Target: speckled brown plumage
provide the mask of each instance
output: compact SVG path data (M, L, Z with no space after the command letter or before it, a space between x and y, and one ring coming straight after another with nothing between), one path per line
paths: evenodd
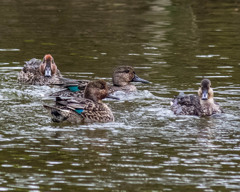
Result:
M66 88L60 91L55 92L49 95L49 96L60 97L83 97L85 87L86 87L89 82L90 81L84 80L77 80L71 79L61 78L62 83L57 85ZM79 90L74 92L69 90L68 86L77 86Z
M56 92L53 93L48 96L59 97L83 97L84 91L82 90L75 92L73 92L67 89L66 89Z
M222 110L218 104L214 101L213 96L213 91L211 87L211 81L207 79L203 79L201 82L201 86L198 91L198 96L196 95L186 95L182 93L177 96L172 102L171 109L176 115L191 115L204 116L208 116L219 113L222 113Z
M62 76L60 72L57 68L51 55L45 55L43 61L34 58L26 62L22 70L19 72L18 77L18 81L19 83L35 85L46 85L62 83L60 79ZM46 63L49 63L52 72L51 76L44 76L43 71ZM45 60L45 57L47 57L47 60ZM50 64L51 62L51 66Z
M108 95L108 91L106 82L102 80L99 80L88 83L86 87L84 93L84 98L63 99L58 97L56 98L56 102L55 106L50 106L44 105L45 108L49 110L52 116L52 120L55 122L59 122L66 121L73 123L85 123L102 122L102 123L114 121L114 117L110 109L106 104L102 103L102 99ZM80 114L75 111L79 109L84 110Z
M203 113L200 102L199 97L196 95L189 95L179 94L173 101L173 103L171 107L172 111L177 115L194 115L201 116L202 112Z

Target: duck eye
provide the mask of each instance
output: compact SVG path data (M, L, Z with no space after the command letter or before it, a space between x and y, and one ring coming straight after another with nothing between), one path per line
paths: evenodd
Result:
M101 83L100 89L105 89L105 86L102 84Z

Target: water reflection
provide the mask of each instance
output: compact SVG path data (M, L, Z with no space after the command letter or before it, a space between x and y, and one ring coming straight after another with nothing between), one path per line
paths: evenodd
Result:
M1 2L0 23L2 40L0 46L1 57L0 62L0 103L0 177L1 191L19 190L42 191L154 191L239 191L239 166L239 108L239 76L238 31L239 25L237 5L234 1L225 2L205 1L201 2L172 0L138 1L111 2L107 1L46 1ZM102 78L111 83L112 68L121 64L134 66L138 75L154 83L150 85L136 84L140 92L128 96L119 94L121 101L106 101L113 111L117 122L104 124L78 125L52 123L47 113L42 107L43 103L53 103L47 95L58 90L58 87L36 86L24 86L16 83L17 74L25 61L33 57L40 58L47 53L51 53L63 74L69 78L92 79ZM222 116L201 118L197 117L175 116L168 107L172 97L182 91L189 93L196 93L202 76L210 78L214 87L215 96L225 112Z

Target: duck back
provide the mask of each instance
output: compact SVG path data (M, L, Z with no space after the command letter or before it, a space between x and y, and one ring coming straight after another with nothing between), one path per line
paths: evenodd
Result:
M60 79L62 76L59 70L57 69L56 73L54 75L50 77L46 77L41 74L39 70L39 67L42 62L41 60L33 58L33 59L30 60L26 62L23 68L18 75L18 82L20 83L34 85L45 85L61 83L61 81Z
M172 105L171 108L174 113L174 114L179 115L194 115L201 116L203 112L201 106L199 97L195 95L186 95L181 93L172 101Z
M73 123L90 123L99 122L103 123L110 122L114 121L114 117L111 111L107 105L101 102L99 103L93 101L89 99L83 98L65 99L57 98L56 105L54 106L50 106L44 105L44 107L50 111L52 117L52 121L54 122L58 122L67 121Z

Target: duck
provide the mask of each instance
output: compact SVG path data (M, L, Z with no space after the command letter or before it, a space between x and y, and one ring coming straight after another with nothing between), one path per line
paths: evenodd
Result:
M113 73L112 78L113 85L109 84L108 85L109 95L110 95L117 91L120 91L128 93L137 91L137 89L135 85L129 83L134 82L150 83L150 82L141 78L137 76L132 66L120 66L115 69ZM85 80L78 81L76 80L71 80L73 81L68 81L61 85L66 89L64 89L59 91L51 94L48 96L61 97L83 97L83 95L84 89L89 81Z
M181 92L176 98L175 97L171 103L171 110L177 115L188 115L205 116L209 116L222 113L223 111L219 105L219 104L214 101L214 97L213 90L211 87L211 81L208 79L204 79L201 81L201 85L198 91L198 95L191 95L193 94L187 95Z
M135 82L148 83L146 84L150 83L150 82L137 76L135 72L133 67L129 66L119 66L113 71L112 80L113 85L111 85L109 86L109 90L112 94L113 93L117 91L122 91L127 93L132 92L136 92L137 90L136 86L130 83L133 82Z
M66 98L56 97L56 104L53 106L43 105L50 113L52 117L52 122L60 122L81 123L98 123L96 122L102 123L113 122L114 118L113 114L110 108L104 103L102 101L104 98L109 97L108 92L108 88L107 83L103 80L96 80L94 81L90 81L85 88L84 92L83 97L75 98L77 97L71 98Z
M26 62L23 68L18 75L18 82L20 83L34 85L47 85L61 83L61 80L62 76L56 65L54 61L54 59L51 54L46 54L43 58L43 60L38 59L34 58Z

